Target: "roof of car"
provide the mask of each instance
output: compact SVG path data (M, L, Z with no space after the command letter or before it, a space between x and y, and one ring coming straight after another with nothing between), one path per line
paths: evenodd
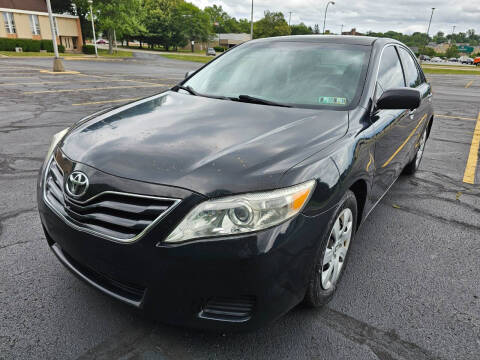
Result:
M292 35L288 36L280 36L268 38L258 39L252 40L253 42L288 41L320 42L324 43L357 45L372 46L374 43L380 46L389 43L395 43L400 44L402 43L394 39L386 38L381 38L370 36L341 35L340 35Z
M254 40L256 42L281 41L297 41L314 42L333 43L344 44L361 45L370 46L377 41L382 43L391 42L399 42L393 39L385 38L381 38L365 36L335 35L294 35L292 36L285 36L270 38L266 38Z

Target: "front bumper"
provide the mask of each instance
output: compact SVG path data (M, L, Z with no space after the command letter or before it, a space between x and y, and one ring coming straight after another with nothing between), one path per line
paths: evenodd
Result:
M254 329L265 325L282 315L303 299L319 242L330 216L329 212L313 217L300 215L276 227L256 233L224 238L209 239L176 246L156 246L185 214L199 199L192 195L148 233L137 242L125 244L110 241L72 228L53 212L43 201L40 179L38 193L38 204L41 220L49 245L62 263L80 278L105 293L142 310L162 322L183 326L221 330L241 330Z

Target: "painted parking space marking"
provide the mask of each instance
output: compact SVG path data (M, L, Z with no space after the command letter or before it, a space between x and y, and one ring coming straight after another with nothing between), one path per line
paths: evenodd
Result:
M72 83L71 79L70 81L50 81L30 82L26 82L4 83L0 83L0 86L5 86L28 85L41 85L70 84ZM111 79L107 80L87 80L75 81L76 84L87 83L97 83L118 82L128 82L145 83L147 82L133 80L121 79ZM156 84L154 83L146 83L149 84Z
M77 71L70 71L56 72L48 70L40 70L40 73L55 75L76 75L81 73Z
M469 153L463 178L463 182L470 184L474 184L475 180L475 175L478 162L478 155L480 147L480 114L479 112L473 135Z
M143 85L123 86L101 87L95 88L86 88L72 89L50 90L31 91L25 92L22 94L29 95L35 94L54 93L62 93L73 92L94 91L111 90L118 89L141 88L158 87L162 87L169 86L166 84L151 84L147 85Z
M477 121L477 119L475 118L465 117L449 115L437 114L433 115L436 117L437 117L453 119L457 119L471 121Z
M111 76L95 75L83 74L79 74L79 76L106 79L105 82L108 81L108 82L113 81ZM129 79L122 79L122 81L131 82L141 83L148 84L156 85L159 83L155 82L149 82L141 80ZM126 75L124 76L128 76L130 75Z
M72 104L72 106L80 106L95 105L100 104L117 103L124 102L135 101L140 99L142 98L127 98L123 99L109 100L101 101L89 102Z

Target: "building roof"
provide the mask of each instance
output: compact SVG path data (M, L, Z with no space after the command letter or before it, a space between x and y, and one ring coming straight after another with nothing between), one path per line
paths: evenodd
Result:
M33 11L43 12L47 12L47 6L45 0L0 0L0 8L4 8L13 9Z
M244 33L220 33L219 36L220 40L224 40L241 41L246 41L250 40L250 34Z

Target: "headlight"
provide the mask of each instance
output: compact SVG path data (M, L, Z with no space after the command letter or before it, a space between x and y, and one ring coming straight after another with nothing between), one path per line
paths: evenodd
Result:
M164 241L168 243L177 243L199 238L225 236L258 231L281 223L291 218L300 212L309 199L315 185L315 179L292 187L272 191L246 194L205 201L192 210Z
M50 158L59 142L60 142L67 133L69 129L68 128L59 132L54 135L53 136L49 149L47 153L47 154L46 158L48 162L49 157Z

